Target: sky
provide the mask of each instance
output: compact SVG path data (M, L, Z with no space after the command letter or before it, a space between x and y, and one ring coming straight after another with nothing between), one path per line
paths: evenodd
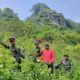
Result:
M33 5L39 3L43 3L50 7L51 9L56 11L60 13L64 13L62 14L66 17L65 18L73 20L73 21L80 22L80 0L0 0L0 8L3 9L7 7L12 9L15 13L17 13L21 20L24 20L32 14L31 10Z

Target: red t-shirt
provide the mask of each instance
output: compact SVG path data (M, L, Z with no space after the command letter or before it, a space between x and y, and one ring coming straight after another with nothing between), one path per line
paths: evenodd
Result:
M55 54L54 51L53 51L49 49L50 50L45 50L42 55L42 58L43 62L48 63L53 63L55 58Z

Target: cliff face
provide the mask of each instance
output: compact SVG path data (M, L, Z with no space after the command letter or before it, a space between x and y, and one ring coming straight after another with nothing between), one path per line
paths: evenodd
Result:
M63 15L62 13L58 13L55 11L50 9L47 5L39 3L35 5L34 5L32 9L32 13L33 12L30 18L31 19L37 24L40 25L49 24L53 25L54 24L60 26L69 27L67 28L71 28L75 25L73 25L74 22L66 19Z

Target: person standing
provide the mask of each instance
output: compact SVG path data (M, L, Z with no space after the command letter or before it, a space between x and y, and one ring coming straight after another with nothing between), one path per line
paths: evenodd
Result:
M45 50L43 52L42 57L42 61L47 64L49 69L51 69L51 73L53 74L53 64L55 60L55 52L50 49L48 44L45 45Z
M12 54L12 55L15 59L17 64L17 69L21 71L21 66L20 65L22 62L21 58L24 58L24 54L23 56L21 49L16 47L16 42L15 37L10 37L9 40L10 45L7 45L2 42L0 42L0 44L4 46L5 48L10 50Z
M39 43L35 43L36 49L36 56L37 62L41 61L41 57L43 52L42 48L39 46Z

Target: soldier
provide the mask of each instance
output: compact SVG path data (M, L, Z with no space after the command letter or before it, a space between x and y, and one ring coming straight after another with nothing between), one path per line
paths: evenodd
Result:
M36 49L36 56L37 62L40 61L41 61L41 57L43 52L42 48L39 46L39 43L35 43Z
M17 69L21 71L21 65L20 67L21 62L21 58L24 58L24 56L21 52L21 49L17 48L15 42L15 37L10 37L9 40L10 46L5 44L2 42L0 42L0 44L4 46L5 48L10 50L12 54L13 57L15 58L18 65L17 64Z
M55 67L57 69L61 69L62 67L65 71L65 72L70 70L71 68L71 60L70 60L68 55L66 55L68 54L64 55L64 59L62 60L60 64Z

